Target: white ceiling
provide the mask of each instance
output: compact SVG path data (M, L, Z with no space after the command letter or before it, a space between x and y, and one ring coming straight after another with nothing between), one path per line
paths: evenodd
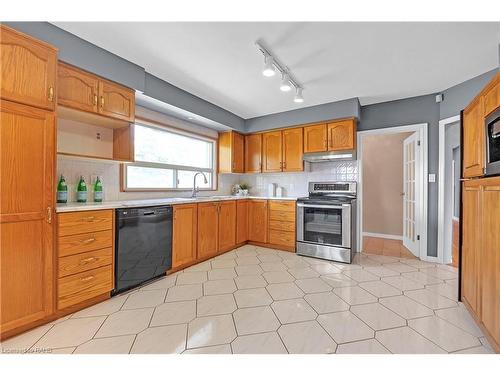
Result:
M206 23L83 22L78 23L56 22L55 25L139 65L152 74L244 118L248 118L355 97L359 97L362 105L438 92L499 66L500 23L299 23L295 22L279 23ZM262 77L263 57L254 44L257 39L262 39L281 61L288 65L299 82L304 85L305 103L299 104L293 103L293 93L282 93L279 89L279 77L267 78Z

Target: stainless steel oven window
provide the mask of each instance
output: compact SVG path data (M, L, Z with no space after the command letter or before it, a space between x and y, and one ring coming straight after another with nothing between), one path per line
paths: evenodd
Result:
M298 203L297 228L297 241L333 246L351 247L351 206L347 204L343 205L320 205L306 204Z

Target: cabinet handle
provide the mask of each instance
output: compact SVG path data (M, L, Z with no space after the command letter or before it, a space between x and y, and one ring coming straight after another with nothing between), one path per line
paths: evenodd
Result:
M96 238L90 238L88 239L80 241L84 244L92 243L92 242L96 241Z
M105 107L104 106L105 101L104 96L101 96L101 108Z
M85 217L81 218L81 221L90 222L94 221L95 217L96 216L87 216L89 217Z
M47 207L47 223L50 224L51 224L52 220L52 209L49 205L49 207Z
M94 257L90 257L88 258L83 259L80 261L80 265L84 265L95 261L98 259Z
M79 280L83 282L89 281L95 278L94 277L93 275L85 277L84 277Z
M286 162L287 161L283 162L283 169L286 169Z
M93 99L93 104L96 105L98 104L98 95L96 94L94 94Z
M49 88L48 95L48 100L51 102L53 102L54 98L54 87L50 86Z

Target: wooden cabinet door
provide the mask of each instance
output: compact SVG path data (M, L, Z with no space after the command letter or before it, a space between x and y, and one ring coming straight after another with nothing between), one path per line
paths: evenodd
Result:
M239 244L245 243L248 239L248 210L249 200L237 200L236 227L236 243Z
M326 124L320 124L318 125L313 125L304 127L304 153L319 152L323 152L327 151L327 128Z
M327 124L328 138L328 151L353 150L356 148L356 123L355 119L348 119L346 120L338 121Z
M232 169L233 173L244 173L244 166L245 168L244 159L244 136L241 134L232 131Z
M260 173L262 170L262 134L251 134L245 136L245 173Z
M216 255L218 251L218 233L219 229L218 222L218 203L215 202L198 203L198 220L197 259L204 259Z
M261 242L262 243L267 243L268 235L268 204L267 200L250 200L248 206L248 237L249 241Z
M463 112L463 121L462 125L463 129L463 177L473 177L482 176L484 173L484 154L485 140L484 133L485 129L483 115L482 97L477 97Z
M196 260L197 256L197 221L198 217L197 210L197 204L184 204L182 205L175 205L173 208L173 235L172 258L173 256L172 267L175 268L188 264Z
M106 116L130 122L135 121L135 95L133 91L120 85L104 80L99 80L99 113Z
M479 264L480 260L479 253L481 246L482 237L480 232L481 224L480 216L481 200L481 189L475 181L466 181L463 185L463 191L462 196L463 200L462 247L461 260L462 271L462 287L461 289L462 297L479 316L478 292L479 290Z
M55 131L55 118L53 113L27 106L6 101L1 101L0 148L0 194L0 282L1 286L0 297L0 329L2 337L22 327L51 315L53 311L53 293L54 222L53 217L54 199Z
M218 248L219 252L228 250L232 248L236 245L236 201L225 201L219 202L219 208L218 237Z
M481 319L485 327L496 343L500 347L500 178L484 180L486 183L483 189L482 202L482 221L481 226L475 228L476 232L481 231L482 242L481 251L480 271L478 276L482 277L480 298L481 302Z
M57 49L43 42L39 41L5 26L0 25L0 67L1 71L0 78L0 96L4 99L37 107L51 110L55 109Z
M294 128L292 129L283 130L283 171L287 172L296 171L304 171L303 150L303 128Z
M84 111L97 113L98 111L99 79L95 76L66 64L59 63L58 68L58 105L60 105Z
M500 107L500 73L497 73L493 80L488 86L484 93L484 116L488 115L495 110Z
M274 131L272 132L268 132L263 134L263 172L282 172L282 131Z

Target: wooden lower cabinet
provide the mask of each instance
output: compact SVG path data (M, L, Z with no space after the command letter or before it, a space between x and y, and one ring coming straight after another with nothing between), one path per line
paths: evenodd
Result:
M184 265L189 264L195 261L197 257L197 234L198 212L198 204L186 204L184 205L175 205L173 208L173 218L172 261L172 268L178 268Z
M267 243L268 239L268 200L250 200L248 206L248 240L251 241L263 243Z
M285 201L273 200L269 202L269 236L268 240L270 244L280 246L283 250L295 251L296 239L295 225L296 219L296 205L294 201Z
M54 311L54 215L55 116L52 112L2 100L0 104L0 176L0 336L4 338L28 328L50 316Z
M219 229L218 222L218 202L198 203L198 219L197 250L198 248L197 258L202 259L217 255L218 249L218 233Z
M237 224L236 233L236 244L243 244L248 241L248 228L249 230L248 222L248 212L249 200L237 200L236 217L236 226Z
M236 201L232 200L233 201L225 201L219 202L218 229L218 251L221 252L229 250L235 247L236 243Z
M461 298L469 308L486 333L496 350L500 352L500 177L464 181L463 187L462 239L461 260Z

